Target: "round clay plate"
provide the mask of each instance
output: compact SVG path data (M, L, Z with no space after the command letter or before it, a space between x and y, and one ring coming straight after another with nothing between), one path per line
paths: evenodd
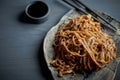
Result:
M73 18L79 15L81 15L83 14L75 10L71 10L63 16L57 25L53 26L48 32L44 40L43 49L44 47L44 55L48 68L51 72L52 76L53 76L54 80L114 80L115 75L117 66L120 60L120 49L119 51L120 45L120 37L117 33L117 32L110 29L109 26L102 26L102 31L112 36L113 39L118 49L117 51L117 55L116 59L115 59L109 64L105 67L101 69L98 71L93 72L87 76L85 76L82 74L78 74L73 78L71 78L71 75L73 74L69 74L62 76L64 77L58 77L57 74L58 74L57 71L54 71L54 67L51 66L50 63L53 59L53 57L55 53L52 45L54 40L55 35L58 30L60 26L66 23L67 23L69 18ZM116 20L107 14L99 11L94 10L99 14L105 19L108 21L118 29L120 28L120 22ZM104 23L103 21L98 18L100 21Z

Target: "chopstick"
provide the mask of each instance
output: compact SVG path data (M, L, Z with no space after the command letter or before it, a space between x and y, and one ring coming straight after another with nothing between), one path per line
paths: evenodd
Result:
M118 30L116 28L103 18L98 14L91 9L87 6L78 0L71 0L73 1L67 0L62 0L65 2L76 9L76 10L80 11L85 14L89 14L91 13L85 12L89 10L90 11L95 14L93 16L93 17L96 21L101 22L102 25L107 26L105 24L98 20L95 16L95 15L101 19L109 25L109 28L116 32ZM78 5L79 2L79 7ZM75 1L76 1L76 2L75 3ZM77 4L77 2L78 2L78 3ZM80 6L81 5L83 6ZM93 14L91 14L91 15L92 15Z
M114 29L115 27L106 20L101 16L90 8L79 0L71 0L80 4L79 7L81 4L84 8L85 7L86 10L89 11L90 11L98 17L100 18L109 25L113 27Z

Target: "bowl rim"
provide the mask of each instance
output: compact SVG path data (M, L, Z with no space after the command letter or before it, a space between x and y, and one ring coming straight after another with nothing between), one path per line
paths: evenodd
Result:
M42 19L46 18L49 14L50 10L49 6L46 2L39 0L35 0L37 1L33 1L31 2L26 6L25 13L29 18L36 20ZM43 16L39 17L35 17L31 16L28 12L29 7L34 4L37 4L35 3L40 3L45 5L46 6L48 10L47 11Z

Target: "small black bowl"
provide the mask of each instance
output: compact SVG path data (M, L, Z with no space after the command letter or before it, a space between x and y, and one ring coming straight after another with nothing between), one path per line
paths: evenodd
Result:
M27 6L25 10L25 13L29 19L32 23L41 23L47 20L48 19L49 11L50 11L48 6L45 2L41 1L34 1L29 4Z

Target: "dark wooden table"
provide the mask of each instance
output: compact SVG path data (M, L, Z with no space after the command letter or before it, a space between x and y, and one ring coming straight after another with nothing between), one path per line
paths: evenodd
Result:
M39 24L33 24L27 23L21 20L21 16L22 12L24 12L26 5L30 2L35 0L0 0L0 80L51 80L50 74L48 70L47 69L43 56L43 48L42 46L45 35L49 29L57 23L63 15L71 9L71 7L67 5L60 0L42 0L49 4L50 9L51 9L49 18L46 22ZM120 4L119 6L120 0L82 0L84 3L93 8L96 9L106 12L113 16L115 18L119 20L120 20ZM120 63L119 66L116 77L115 78L116 80L120 80Z

